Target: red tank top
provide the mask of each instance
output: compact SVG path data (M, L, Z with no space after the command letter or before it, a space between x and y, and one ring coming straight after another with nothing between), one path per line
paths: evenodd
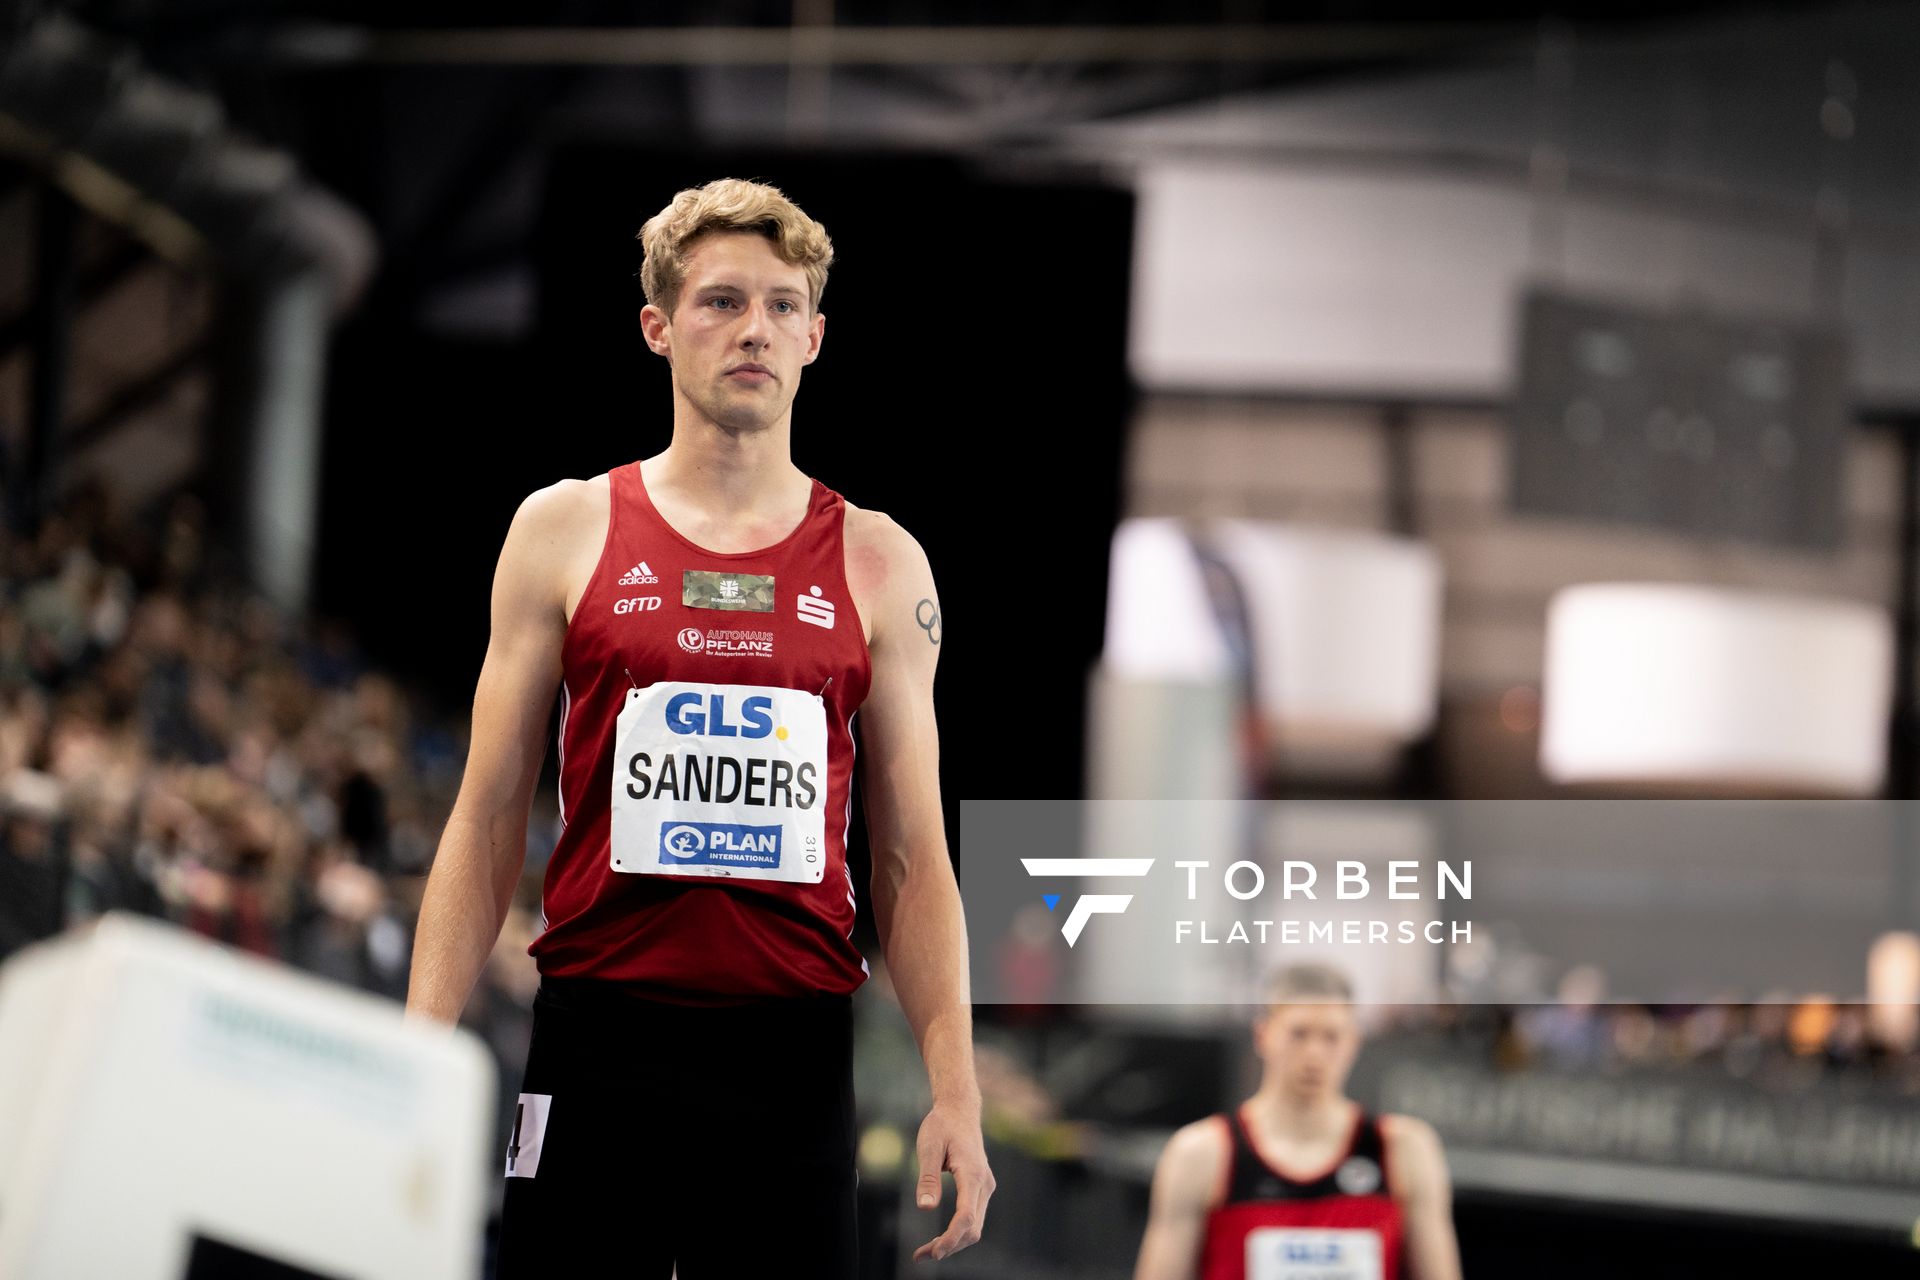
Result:
M1224 1199L1207 1218L1199 1280L1291 1280L1310 1276L1330 1280L1399 1280L1404 1274L1404 1227L1400 1208L1388 1189L1385 1143L1375 1117L1360 1109L1347 1144L1328 1167L1303 1181L1275 1170L1254 1148L1245 1125L1244 1106L1223 1116L1231 1136Z
M852 992L869 973L852 939L856 899L845 857L854 751L851 720L871 687L870 657L844 571L844 498L815 479L804 520L777 544L750 552L718 553L699 548L668 525L653 506L637 460L610 470L611 518L599 561L570 621L563 645L559 794L563 827L544 878L542 931L528 948L543 975L615 979L657 998L688 1004L738 1003L756 998Z

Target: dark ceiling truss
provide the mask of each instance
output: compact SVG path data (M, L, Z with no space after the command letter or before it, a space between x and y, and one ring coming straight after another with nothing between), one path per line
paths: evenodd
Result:
M87 308L113 291L143 265L153 261L148 247L136 240L124 239L115 244L105 255L79 271L71 293L76 322L82 320ZM32 325L30 311L24 311L0 320L0 362L10 358L30 340Z
M211 344L202 336L187 343L114 391L106 401L86 417L72 422L65 428L61 442L62 453L78 454L111 435L140 414L162 403L182 380L193 374L205 371Z

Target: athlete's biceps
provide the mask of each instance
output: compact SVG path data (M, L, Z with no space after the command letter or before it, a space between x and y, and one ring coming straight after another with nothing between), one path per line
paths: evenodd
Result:
M1436 1133L1429 1127L1417 1122L1403 1122L1403 1130L1397 1154L1403 1182L1407 1183L1407 1193L1410 1201L1424 1210L1441 1211L1450 1199L1450 1188L1443 1149Z
M499 806L533 790L544 757L551 710L561 680L565 619L547 589L560 516L552 489L531 493L515 512L497 560L490 597L488 643L476 683L470 723L470 749L459 800Z
M928 745L933 734L932 665L927 655L915 652L908 641L895 634L874 645L871 656L872 676L867 698L861 714L871 736L881 745L889 761L896 759L904 752L917 752Z
M1151 1218L1142 1239L1138 1261L1133 1280L1168 1280L1178 1274L1173 1264L1179 1253L1180 1242L1170 1224Z
M858 711L861 746L859 762L863 777L878 777L899 747L901 683L898 672L886 655L876 649L871 656L871 677L867 694Z
M905 659L930 682L945 632L943 611L931 564L922 545L903 530L899 530L887 553L893 571L881 608L884 612L883 625L876 637Z
M1199 1249L1203 1224L1199 1218L1180 1207L1164 1205L1151 1212L1147 1229L1143 1237L1136 1280L1185 1280L1192 1275L1194 1259Z
M544 759L549 714L560 676L556 653L551 659L538 637L523 635L496 635L490 643L477 681L470 725L470 748L460 796L469 803L504 805L523 792L530 794Z
M876 663L874 682L861 712L863 747L861 758L862 781L874 840L897 838L909 797L903 791L915 754L911 687L897 674Z

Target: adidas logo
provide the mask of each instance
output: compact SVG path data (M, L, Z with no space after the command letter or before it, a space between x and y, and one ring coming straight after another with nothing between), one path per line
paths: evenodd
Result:
M620 585L629 585L656 584L659 580L645 561L640 561L618 580Z

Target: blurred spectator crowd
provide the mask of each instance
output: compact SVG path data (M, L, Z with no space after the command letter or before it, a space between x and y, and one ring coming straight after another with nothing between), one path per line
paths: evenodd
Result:
M164 917L209 937L389 997L404 998L414 922L428 867L458 786L465 745L397 682L365 665L344 626L289 617L245 586L240 572L211 537L198 500L177 494L144 520L112 522L104 493L84 488L29 537L0 533L0 952L115 908Z
M1522 1006L1407 1006L1394 1011L1381 1025L1396 1045L1431 1036L1473 1053L1504 1073L1540 1068L1579 1074L1686 1073L1700 1078L1748 1084L1770 1093L1794 1094L1843 1086L1920 1098L1920 1062L1900 1016L1886 1017L1870 1003L1776 992L1767 1001L1656 1005L1570 1001Z

